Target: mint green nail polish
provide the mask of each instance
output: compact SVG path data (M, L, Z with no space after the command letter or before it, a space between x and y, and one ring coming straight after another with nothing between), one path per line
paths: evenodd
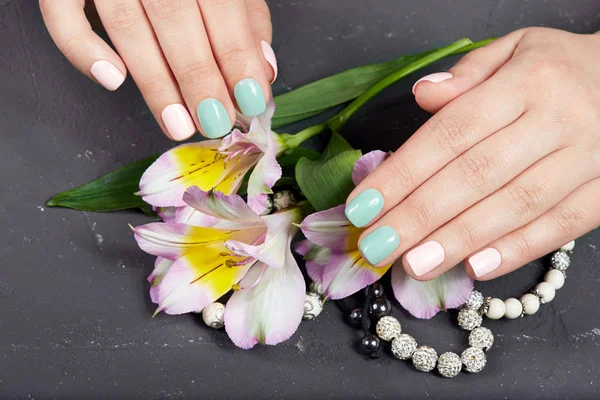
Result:
M372 232L361 241L359 245L361 252L370 264L375 265L383 261L397 249L400 243L400 239L395 229L389 226L382 226Z
M197 112L199 120L205 134L209 138L218 138L223 136L230 132L232 128L229 116L225 108L221 102L214 98L209 98L201 101L197 108Z
M355 227L363 227L373 220L379 213L383 209L384 201L382 194L377 189L367 189L354 198L345 208L345 212L346 216Z
M234 96L242 114L248 117L256 116L263 113L266 109L266 103L263 91L261 87L257 81L250 78L242 80L235 85L234 90Z

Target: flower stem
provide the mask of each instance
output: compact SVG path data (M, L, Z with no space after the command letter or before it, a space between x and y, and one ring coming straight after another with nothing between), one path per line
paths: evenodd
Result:
M455 52L459 52L464 48L468 46L473 46L474 44L470 39L464 38L448 46L433 52L425 56L394 72L376 83L341 111L326 122L326 126L330 128L333 132L338 132L355 112L367 102L387 87L408 75L433 63Z
M293 149L297 147L305 141L319 134L324 131L327 127L327 123L323 123L318 125L312 126L301 131L296 134L282 134L280 135L286 144L288 149Z

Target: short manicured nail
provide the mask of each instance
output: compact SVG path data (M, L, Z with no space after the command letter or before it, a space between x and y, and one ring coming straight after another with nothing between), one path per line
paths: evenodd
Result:
M398 247L400 243L400 239L395 229L389 226L383 226L378 228L372 232L361 241L359 245L360 251L370 264L375 265L383 261L391 255Z
M441 244L435 241L429 241L413 249L406 254L406 260L415 275L421 276L433 270L443 262L445 258L445 252Z
M91 75L106 89L110 91L116 90L125 80L125 76L120 72L118 68L111 63L105 60L96 61L91 67L90 70Z
M377 189L367 189L355 197L345 208L345 215L352 224L357 227L364 227L376 217L383 208L384 204L384 200L382 195Z
M263 54L263 55L272 68L273 70L274 75L272 80L270 83L272 84L276 80L278 73L278 68L276 56L273 50L273 49L269 43L263 40L262 42L261 40L261 46Z
M468 262L471 266L474 272L477 277L481 277L491 272L500 266L501 262L501 255L496 249L492 248L488 248L475 254L468 259Z
M200 123L205 134L209 138L218 138L223 136L230 132L232 128L232 125L228 114L224 106L219 100L213 98L209 98L204 100L198 105L197 112Z
M427 75L421 78L417 81L415 83L413 86L412 90L413 96L415 93L415 91L418 84L423 81L429 81L427 82L437 83L453 78L452 74L448 72L437 72L439 73L435 73L428 75Z
M185 107L180 104L172 104L164 108L161 116L167 130L172 139L180 141L181 140L186 140L194 134L196 130L193 120Z
M250 78L242 80L235 85L234 90L234 96L242 114L248 117L256 116L263 113L266 109L266 103L263 91L261 87L257 81Z

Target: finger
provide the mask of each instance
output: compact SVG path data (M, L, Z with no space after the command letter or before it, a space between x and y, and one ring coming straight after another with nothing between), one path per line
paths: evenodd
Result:
M202 15L214 54L230 93L235 100L241 113L248 117L256 116L264 112L271 93L262 53L258 51L250 25L245 0L198 0Z
M94 33L85 15L84 8L85 0L40 0L40 8L44 21L53 40L59 49L78 70L110 91L116 90L124 81L127 71L124 64L120 58L110 47L107 43Z
M505 64L511 59L515 49L526 31L522 29L511 33L465 55L449 72L432 74L419 79L413 86L413 93L417 102L424 110L434 113L438 111L443 107L459 96L490 78Z
M162 53L151 26L147 19L142 4L135 0L96 1L97 10L109 36L125 62L152 113L167 136L175 140L185 140L195 132L195 127L189 114L183 105L184 101L178 89L176 82Z
M565 244L591 231L600 225L600 205L597 200L600 196L600 178L597 178L581 186L561 202L537 219L521 228L508 234L484 247L470 257L465 264L469 274L480 280L489 280L513 271L528 263L553 251ZM491 263L498 266L486 274L476 277L473 268L484 263Z
M200 9L196 0L179 0L175 1L155 0L143 0L142 2L166 58L177 81L186 103L196 123L206 137L213 138L221 137L231 131L235 117L235 109L224 80L213 55L213 50L208 39Z
M444 260L438 265L426 262L433 257L424 250L432 245L420 245L403 255L403 264L409 274L421 280L430 280L458 264L473 252L534 220L557 204L580 186L595 176L587 164L577 162L584 154L573 146L553 153L544 158L496 192L475 205L422 241L425 244L433 242L438 243L443 251L438 257ZM475 266L474 274L481 276L488 272L493 265L488 263ZM566 167L571 165L569 174L564 173Z
M475 146L446 166L386 214L362 234L360 240L363 240L376 230L383 226L391 227L401 240L400 246L380 261L383 265L387 260L394 260L407 250L411 248L432 232L506 184L537 161L555 150L559 145L559 134L548 134L545 141L540 142L539 137L547 133L544 125L540 124L535 128L539 118L535 113L526 113L523 117ZM412 265L413 276L423 276L441 263L444 258L438 257L434 259L425 258L416 265ZM436 246L438 256L443 255L443 248ZM413 251L417 254L424 253L418 248Z
M522 91L511 89L518 86L515 82L514 74L507 73L500 77L489 80L459 98L437 113L427 122L402 146L354 189L348 198L346 205L346 214L349 220L358 227L366 226L393 208L432 176L453 160L492 134L514 122L525 110L525 103Z
M246 0L246 5L250 26L255 36L256 44L264 56L264 65L267 76L271 84L276 80L278 72L278 67L275 54L271 46L272 34L272 26L269 9L267 3L263 0Z

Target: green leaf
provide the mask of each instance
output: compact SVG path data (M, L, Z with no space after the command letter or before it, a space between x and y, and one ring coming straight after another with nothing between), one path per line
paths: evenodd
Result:
M144 172L159 156L153 156L127 165L97 179L85 185L60 193L51 198L46 204L49 207L65 207L84 211L105 212L134 208L140 208L145 212L149 211L148 204L143 201L142 198L133 193L139 191L139 182Z
M302 192L315 210L319 211L331 208L344 203L347 197L353 189L352 173L355 163L361 156L361 150L355 150L338 134L334 133L326 149L318 160L310 160L306 158L301 158L296 165L296 179Z
M281 156L277 159L279 163L282 168L290 167L294 167L300 159L304 157L310 160L318 160L321 154L319 152L303 147L295 147L289 154L285 154Z

